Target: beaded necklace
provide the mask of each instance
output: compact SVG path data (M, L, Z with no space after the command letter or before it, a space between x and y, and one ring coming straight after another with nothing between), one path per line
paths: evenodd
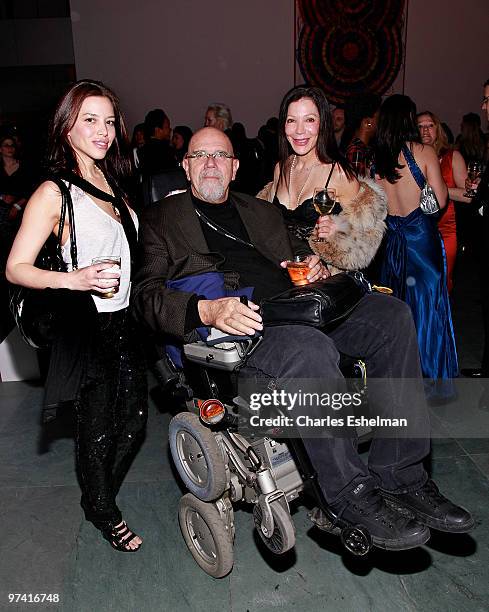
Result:
M95 166L97 170L101 176L104 182L106 189L107 193L113 197L114 197L114 193L107 180L103 172L96 166ZM120 212L113 202L110 202L113 209L114 213L119 220L120 218Z
M306 172L306 176L301 188L298 194L295 208L299 207L300 200L308 180L311 172L314 167L321 165L321 162L317 162L308 167ZM288 193L289 199L288 204L288 208L291 209L290 192L292 176L292 171L295 167L297 159L297 155L295 153L290 167L289 174L289 182Z

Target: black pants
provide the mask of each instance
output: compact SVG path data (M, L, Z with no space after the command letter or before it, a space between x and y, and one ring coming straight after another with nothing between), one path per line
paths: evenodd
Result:
M77 403L77 430L76 441L77 463L82 491L82 504L86 518L96 524L109 521L117 525L122 517L115 500L126 473L143 439L147 416L147 386L145 365L131 320L126 310L113 313L98 313L93 355L88 367L87 378L81 389L80 399Z
M372 481L386 490L404 492L415 490L423 485L428 477L421 462L429 452L429 426L420 367L416 333L409 306L395 298L379 294L370 294L364 297L348 319L328 335L316 329L303 326L282 326L265 329L265 339L248 361L243 373L244 377L268 377L277 381L276 387L291 380L325 381L337 380L340 388L342 375L338 366L340 352L353 357L359 357L365 360L369 382L369 401L375 413L396 418L415 416L419 425L417 437L373 438L367 468L356 451L356 439L351 436L320 437L304 439L305 446L318 475L319 483L328 502L333 504L361 482Z

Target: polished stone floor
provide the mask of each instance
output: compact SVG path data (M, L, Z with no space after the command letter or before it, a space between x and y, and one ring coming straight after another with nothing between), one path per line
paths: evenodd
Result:
M60 603L42 604L42 609L95 612L156 611L194 612L278 610L311 612L328 611L489 611L489 441L487 432L473 438L447 438L434 441L431 462L432 472L443 491L472 510L478 524L470 535L447 536L434 532L428 544L411 552L391 553L374 550L365 561L356 559L343 551L338 539L315 530L307 517L307 509L299 505L294 515L298 535L296 548L283 558L274 558L258 543L249 510L236 511L235 567L230 575L218 581L205 575L193 561L180 535L176 514L178 501L182 494L170 464L167 445L167 428L170 416L159 403L152 400L146 441L132 467L120 495L120 505L127 520L145 539L142 549L135 555L116 553L82 517L73 460L73 442L67 433L70 428L42 429L38 423L42 389L29 383L4 383L0 385L0 510L2 529L0 539L0 610L38 610L41 603L8 604L8 593L59 593ZM462 367L477 366L481 347L480 318L476 282L470 265L459 268L453 309Z

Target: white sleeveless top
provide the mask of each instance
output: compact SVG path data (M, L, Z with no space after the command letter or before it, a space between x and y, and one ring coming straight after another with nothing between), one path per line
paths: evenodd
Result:
M119 291L111 298L100 298L95 294L91 294L98 312L114 312L128 307L131 286L130 277L130 249L122 225L99 207L90 196L77 186L71 185L71 192L74 213L78 263L78 269L90 266L93 258L110 255L121 255L121 273ZM62 247L62 256L68 267L68 271L72 270L70 251L70 237ZM129 208L132 219L138 230L138 222L136 214Z

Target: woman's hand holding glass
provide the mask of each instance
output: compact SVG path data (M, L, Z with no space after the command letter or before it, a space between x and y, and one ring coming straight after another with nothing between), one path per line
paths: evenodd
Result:
M331 215L324 215L319 217L315 227L312 234L312 242L322 242L326 241L332 237L338 230L337 223L336 225L335 217Z
M465 182L465 187L466 191L462 195L469 198L475 197L476 193L482 171L482 164L477 161L469 161L467 165L468 176Z
M335 206L336 200L336 190L332 188L314 188L313 204L315 209L320 215L313 232L313 241L317 242L321 242L330 237L337 230L332 216L331 215Z
M317 255L312 254L304 257L301 261L307 264L309 269L307 276L307 282L310 283L323 279L330 277L330 272ZM280 263L281 267L286 268L290 262L284 261Z
M310 271L307 277L310 282L314 282L318 280L327 278L331 275L326 266L322 263L320 258L316 255L311 255L305 258L305 262L308 264Z
M75 270L65 275L68 289L82 291L91 291L99 294L108 293L113 293L115 288L118 288L120 280L120 271L115 271L113 263L99 263ZM112 268L110 271L106 271Z

